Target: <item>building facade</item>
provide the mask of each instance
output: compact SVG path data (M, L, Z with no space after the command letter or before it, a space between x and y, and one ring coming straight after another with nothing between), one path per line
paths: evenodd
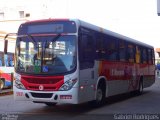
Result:
M49 15L47 14L49 10L49 8L50 7L46 6L51 4L53 0L40 0L36 1L30 0L1 0L0 9L0 47L0 51L3 51L4 45L3 47L4 40L4 36L8 33L16 33L20 24L29 20L40 19L44 19L49 17ZM11 44L14 48L15 41L14 39L10 39L12 40L8 43ZM13 50L12 48L11 50Z

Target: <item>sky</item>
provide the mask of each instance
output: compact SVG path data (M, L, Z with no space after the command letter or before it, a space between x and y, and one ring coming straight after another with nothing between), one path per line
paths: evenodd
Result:
M53 17L60 17L78 18L88 22L104 28L121 34L126 36L143 42L152 45L157 48L158 47L160 47L160 44L158 44L160 40L160 16L157 15L157 0L49 0L53 2L54 6L48 9L52 13L47 12ZM53 13L54 10L54 15Z
M70 18L79 18L83 20L102 27L109 30L116 32L135 39L160 48L160 20L160 16L157 15L157 0L69 0L64 4L67 4L67 7L63 7L66 9L62 9L60 13L58 11L60 11L62 3L63 0L55 0L57 5L53 6L55 11L57 11L54 17L63 17L63 15Z
M112 31L126 36L154 46L156 48L160 47L159 40L160 42L160 16L157 15L157 0L34 0L36 1L31 0L27 0L28 2L28 7L35 10L38 16L39 13L37 8L42 2L46 8L44 12L46 18L77 18L93 24L104 28ZM2 3L9 5L18 4L23 4L22 0L0 0L1 1L6 1ZM44 17L40 17L37 19L43 19Z
M160 16L157 15L157 0L47 0L41 0L41 2L45 2L46 4L46 17L55 18L77 18L93 24L118 33L126 36L154 46L156 48L160 47L159 40L160 42ZM32 1L33 5L37 5L36 0L34 4Z

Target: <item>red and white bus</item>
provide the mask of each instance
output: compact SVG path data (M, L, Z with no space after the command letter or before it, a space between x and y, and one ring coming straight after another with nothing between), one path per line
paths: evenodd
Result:
M16 42L15 59L15 71L14 94L15 100L20 100L31 101L40 103L44 103L47 105L54 105L57 103L64 103L77 104L90 101L98 105L104 102L105 98L110 96L133 91L137 91L137 93L142 93L143 89L152 85L155 81L155 75L154 48L151 46L146 44L124 36L77 19L49 19L45 20L39 20L27 22L20 25Z
M13 60L14 54L12 53L8 53L8 55L4 55L4 53L2 52L0 52L0 90L2 90L4 88L11 87L12 83L13 73L14 73Z
M0 53L0 90L4 89L5 88L11 87L12 85L13 76L14 70L14 61L13 63L14 57L14 48L15 42L12 40L13 41L9 41L9 45L13 45L9 48L10 53L9 51L6 55L4 52L3 53L1 49ZM2 44L1 48L3 46L4 42L4 40L0 42L1 46ZM6 39L9 34L8 34L3 38ZM10 39L15 39L13 38L8 38ZM11 34L10 35L11 37Z

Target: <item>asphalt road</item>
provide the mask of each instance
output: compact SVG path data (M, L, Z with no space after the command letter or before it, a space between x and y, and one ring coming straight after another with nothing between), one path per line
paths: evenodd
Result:
M148 88L144 89L144 93L143 94L139 96L127 94L120 95L108 98L105 105L101 107L97 108L93 108L91 107L86 103L78 105L72 105L64 104L58 105L54 107L49 107L43 104L29 102L19 101L14 101L13 95L0 96L0 120L60 120L112 120L123 120L127 119L134 120L132 119L139 120L141 119L146 120L155 120L160 119L160 78L157 78L157 79L154 85Z

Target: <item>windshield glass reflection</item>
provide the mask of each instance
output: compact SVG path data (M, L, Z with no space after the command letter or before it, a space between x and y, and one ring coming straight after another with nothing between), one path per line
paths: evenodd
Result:
M17 39L16 48L16 58L15 67L17 71L22 72L34 74L42 74L40 73L47 74L55 74L68 72L72 70L76 67L76 47L75 43L76 37L74 36L65 36L58 35L54 36L30 36L20 37Z

